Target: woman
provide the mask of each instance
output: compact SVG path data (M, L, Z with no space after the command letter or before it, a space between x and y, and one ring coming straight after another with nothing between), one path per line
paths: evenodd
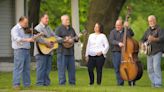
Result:
M109 48L109 44L107 38L103 33L103 27L100 23L96 23L94 29L94 33L90 34L88 40L86 51L86 55L85 55L88 62L88 70L90 81L90 85L93 85L94 83L94 69L96 66L97 76L97 84L99 85L101 84L102 74L102 70L105 60L106 54Z

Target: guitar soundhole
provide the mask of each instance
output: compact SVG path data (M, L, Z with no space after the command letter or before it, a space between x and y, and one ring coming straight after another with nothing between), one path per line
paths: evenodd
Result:
M49 42L52 44L55 42L51 41Z
M52 41L50 41L50 47L48 48L53 48L54 42Z

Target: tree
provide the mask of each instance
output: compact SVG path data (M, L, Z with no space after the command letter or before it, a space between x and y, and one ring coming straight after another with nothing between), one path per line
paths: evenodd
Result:
M29 3L29 23L31 26L32 22L34 27L35 26L38 24L39 20L40 6L41 0L30 0Z
M38 24L39 20L39 18L40 6L41 0L31 0L27 3L30 3L28 4L29 6L29 12L28 10L29 14L28 12L29 20L29 24L30 26L33 22L33 27L34 27ZM34 46L32 43L31 49L31 53L33 56L33 52Z
M91 0L89 8L88 19L87 25L86 26L86 30L88 30L90 34L91 32L92 34L94 26L96 22L99 22L103 24L104 26L104 32L107 36L108 37L110 31L114 26L115 22L118 17L123 5L124 5L124 4L126 0ZM83 60L84 62L85 54L86 45L87 41L88 37L89 36L85 37L83 49L82 53L83 57ZM109 54L106 56L109 57ZM107 61L109 59L108 57Z

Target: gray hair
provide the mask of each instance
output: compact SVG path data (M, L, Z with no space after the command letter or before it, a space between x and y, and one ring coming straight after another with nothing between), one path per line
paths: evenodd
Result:
M148 17L148 21L150 19L156 20L156 19L155 15L149 15Z
M69 15L65 14L61 16L61 20L63 20L64 17L69 17Z

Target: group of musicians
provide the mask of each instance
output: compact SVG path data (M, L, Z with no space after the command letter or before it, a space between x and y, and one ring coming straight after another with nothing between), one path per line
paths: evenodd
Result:
M57 49L57 63L58 73L59 85L66 85L66 71L68 71L68 80L70 85L76 85L75 69L74 46L67 48L62 45L70 40L66 37L69 36L77 37L72 42L78 42L78 38L74 30L70 25L70 19L68 15L61 15L61 22L62 24L53 31L51 29L48 25L49 19L48 14L45 13L40 16L40 23L34 28L38 33L43 32L44 36L34 39L32 34L26 34L24 29L28 27L28 18L24 16L20 18L18 23L11 29L11 33L12 47L14 51L14 58L13 81L13 89L20 89L20 85L21 77L24 87L31 87L30 72L30 60L31 62L30 53L30 42L34 42L34 54L36 62L36 86L49 86L51 81L49 76L51 69L53 52L46 54L41 53L37 44L40 43L45 45L48 47L52 47L52 43L45 40L44 39L52 36L56 38L59 45ZM135 35L134 34L127 21L123 23L123 20L119 18L120 19L116 20L115 27L114 29L110 31L109 42L106 36L103 32L103 26L100 22L95 23L94 29L94 33L90 34L89 36L85 54L87 63L89 77L90 79L90 85L94 85L94 68L96 68L97 78L97 84L101 86L102 75L102 71L106 56L109 48L109 43L112 53L112 60L116 76L118 86L124 86L124 81L120 75L120 70L119 70L121 62L121 48L124 47L123 41L124 27L128 28L127 32L127 36L131 37ZM141 42L149 41L152 46L152 51L147 57L147 68L148 74L152 84L152 87L162 87L162 77L160 64L163 50L164 38L164 33L162 29L157 25L156 18L153 14L148 17L148 22L149 26L147 30L143 36ZM129 85L135 85L135 81L129 81Z

